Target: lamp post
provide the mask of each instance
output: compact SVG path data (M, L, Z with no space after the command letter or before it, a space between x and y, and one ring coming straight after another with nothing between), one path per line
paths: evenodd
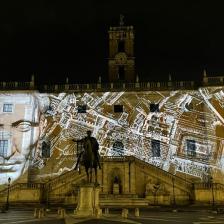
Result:
M173 205L175 208L176 205L175 192L174 177L173 176L172 180L173 192Z
M6 210L10 209L9 208L9 192L11 179L10 176L8 179L8 183L7 196L6 206Z
M213 179L214 178L210 177L210 181L212 190L212 204L213 210L215 205L214 192L213 183Z

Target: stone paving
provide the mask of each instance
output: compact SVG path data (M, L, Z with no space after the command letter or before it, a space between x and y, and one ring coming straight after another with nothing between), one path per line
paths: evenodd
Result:
M42 224L63 224L65 223L64 219L61 218L54 214L47 214L46 217L43 217L40 219L34 217L34 211L32 210L27 211L19 210L21 211L13 210L9 210L9 211L4 213L0 213L0 224L37 224L35 223Z
M144 224L148 223L153 224L213 224L224 224L224 214L218 214L212 210L208 210L204 208L205 209L189 210L172 210L162 211L158 209L158 211L154 210L144 209L140 210L140 217L135 217L134 210L130 210L127 218L122 218L121 214L121 210L110 210L109 214L104 214L98 219L91 217L83 218L75 216L72 211L68 211L64 214L64 218L54 210L47 212L46 215L40 218L34 217L34 210L10 210L5 213L0 213L0 224L37 224L74 224L78 223L89 224L112 224L123 223Z

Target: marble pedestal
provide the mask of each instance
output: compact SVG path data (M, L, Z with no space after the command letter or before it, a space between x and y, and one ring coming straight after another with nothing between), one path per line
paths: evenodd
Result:
M99 217L102 212L99 206L99 194L100 188L98 185L97 188L94 184L90 183L88 184L84 184L79 186L78 202L76 210L74 211L75 215L80 216L95 216Z

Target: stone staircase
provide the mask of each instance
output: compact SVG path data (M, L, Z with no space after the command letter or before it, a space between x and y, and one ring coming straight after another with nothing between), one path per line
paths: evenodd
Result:
M134 157L134 159L137 165L143 166L143 168L146 172L150 172L150 175L157 177L160 179L164 182L170 184L170 183L174 183L176 187L186 192L190 193L192 192L193 184L192 182L183 178L172 174L160 168L150 164L146 162Z
M138 195L134 194L120 194L122 195L105 194L101 193L100 196L100 207L115 208L140 207L147 207L149 204L148 200L147 200L144 198L139 198Z
M17 192L19 193L22 189L31 190L33 189L40 190L40 199L42 202L53 203L63 203L66 197L73 195L73 196L77 195L75 184L80 183L83 178L84 180L86 175L83 169L80 175L78 171L71 170L64 173L44 183L16 183L10 186L9 189L10 194ZM155 166L149 164L143 161L132 156L128 157L118 158L108 157L103 159L104 163L113 160L121 160L121 162L125 160L134 160L137 166L142 166L145 172L149 172L153 177L153 175L159 177L164 181L168 183L174 181L176 186L182 189L182 190L190 193L192 190L192 183L181 178L173 175ZM6 197L8 189L6 188L0 191L0 198Z
M86 175L84 169L81 169L81 174L77 171L74 170L68 171L44 183L17 183L13 184L8 188L10 189L6 188L0 191L0 203L5 203L7 195L9 189L10 199L10 203L16 203L23 197L27 200L27 194L31 192L36 195L34 201L31 197L29 202L38 203L42 203L47 204L52 206L54 205L58 206L63 205L73 205L77 203L78 191L78 185L86 179ZM123 163L129 161L134 162L135 166L139 167L140 171L150 175L156 179L160 179L162 183L168 185L172 188L175 184L175 189L179 189L186 194L189 199L193 201L195 200L195 190L205 189L212 188L204 184L194 184L188 180L174 175L157 167L139 159L132 156L128 156L120 158L108 157L102 158L102 163L110 163L114 164L115 161ZM136 194L121 194L115 195L101 191L100 194L100 202L101 206L106 207L117 207L121 206L121 207L125 204L128 206L147 206L148 204L147 200L145 200L144 196L140 196ZM213 183L214 190L219 190L220 192L224 192L224 185ZM39 194L39 197L36 196Z
M74 190L74 184L76 184L80 181L85 178L85 173L83 170L81 175L78 171L71 170L64 173L44 183L18 183L12 184L9 188L7 187L4 189L0 191L0 203L3 204L6 202L8 191L10 196L9 198L11 203L15 204L18 201L16 200L21 194L21 192L34 192L34 194L38 195L38 200L34 199L33 198L33 203L41 203L56 204L60 204L64 203L66 195L71 195ZM26 201L27 195L24 198L23 202L27 202L29 201ZM31 200L32 202L32 197Z
M4 205L6 203L7 195L9 195L9 198L10 204L15 203L21 203L32 204L39 203L41 196L41 192L42 192L44 188L44 184L42 183L16 183L0 191L0 205ZM25 194L25 198L24 196Z
M79 183L84 179L85 179L86 175L84 169L80 175L77 171L71 170L45 183L45 190L44 195L45 201L46 201L50 204L54 204L65 203L66 201L66 197L73 196L77 196L77 188L75 185Z

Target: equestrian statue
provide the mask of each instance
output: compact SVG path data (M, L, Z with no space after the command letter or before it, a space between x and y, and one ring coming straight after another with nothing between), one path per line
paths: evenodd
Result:
M81 151L77 153L77 162L75 168L76 171L81 164L83 167L84 165L87 176L87 181L88 183L92 183L92 171L94 168L95 174L95 183L97 183L97 168L101 169L99 151L98 153L99 147L99 145L96 139L97 138L92 137L91 135L91 131L88 130L87 132L87 136L84 138L78 141L77 144L81 144ZM90 170L90 175L89 173Z

